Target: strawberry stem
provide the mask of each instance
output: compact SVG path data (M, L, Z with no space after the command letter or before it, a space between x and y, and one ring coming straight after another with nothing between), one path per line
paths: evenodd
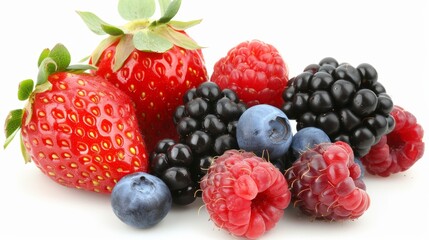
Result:
M150 25L150 21L147 19L141 19L137 20L131 21L124 26L124 29L126 29L128 33L132 34L139 30L145 29L146 28Z
M184 30L201 22L201 20L195 20L186 22L176 21L172 20L179 11L182 0L158 0L161 16L160 18L155 20L151 19L155 13L156 7L155 0L120 0L118 4L118 9L120 16L129 22L122 26L118 27L108 24L92 13L76 11L91 31L99 35L106 34L110 35L98 45L91 56L93 64L97 64L100 57L107 48L119 41L121 50L115 52L115 63L112 67L114 71L119 70L132 52L136 49L142 51L163 53L176 46L191 50L200 49L201 47L194 40L187 36Z

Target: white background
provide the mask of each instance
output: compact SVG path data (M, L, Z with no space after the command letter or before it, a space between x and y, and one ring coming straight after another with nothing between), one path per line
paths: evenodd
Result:
M423 1L331 1L284 1L218 0L214 1L184 0L176 20L189 20L203 18L203 22L187 32L203 46L208 71L211 75L214 63L232 47L244 40L258 39L274 45L280 52L289 66L291 76L299 74L306 65L317 62L324 57L331 56L342 62L348 62L356 66L364 61L372 64L378 70L379 78L396 104L402 106L412 112L427 131L424 141L428 142L429 128L429 119L427 111L427 90L429 58L428 16L429 6ZM201 201L184 208L175 207L159 225L147 230L137 230L127 226L118 220L111 209L108 196L65 188L45 177L32 163L25 165L20 155L18 141L14 141L6 151L0 149L0 239L114 239L238 239L213 226L204 207L198 212ZM88 55L102 38L89 31L74 11L79 10L95 12L103 19L112 24L121 25L125 23L118 15L116 9L117 0L16 0L0 2L1 35L0 40L0 77L2 86L0 90L0 121L4 121L8 111L24 105L16 99L17 83L24 79L37 77L36 61L41 50L58 42L64 43L69 49L75 62ZM426 153L410 170L387 178L383 178L366 175L367 190L371 198L371 206L362 217L354 221L336 223L332 222L314 221L289 208L276 227L264 235L261 239L351 239L403 237L410 239L423 239L429 236L429 202L428 185L429 160ZM4 135L0 136L0 143L4 143Z

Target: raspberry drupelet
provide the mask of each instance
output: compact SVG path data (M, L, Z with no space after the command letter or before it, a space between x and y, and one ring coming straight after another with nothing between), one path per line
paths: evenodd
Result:
M285 178L281 172L273 165L263 158L257 157L254 153L236 150L228 150L223 155L216 158L206 174L203 178L200 185L203 192L202 197L210 216L210 219L219 227L226 230L235 236L239 236L254 239L259 237L267 231L273 228L283 215L285 209L289 204L291 199L291 195Z
M354 157L353 152L349 145L343 142L339 141L334 143L322 143L317 145L313 148L302 153L300 157L286 172L286 178L290 186L294 206L298 208L304 213L309 215L317 219L322 219L334 221L353 219L360 217L368 208L370 204L370 198L364 189L365 185L360 178L361 172L359 165L354 162Z

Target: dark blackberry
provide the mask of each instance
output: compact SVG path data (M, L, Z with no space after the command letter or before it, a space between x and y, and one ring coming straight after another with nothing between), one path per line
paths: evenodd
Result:
M199 182L206 173L211 164L212 157L222 155L226 150L233 149L238 149L238 144L235 136L237 123L240 116L247 108L245 104L241 102L234 91L230 89L225 89L221 90L216 83L210 82L206 82L201 84L196 88L189 89L183 96L183 105L178 106L174 114L173 120L180 138L178 144L169 139L165 139L160 141L151 157L151 168L153 172L166 182L172 192L173 200L175 203L183 205L191 203L199 193ZM184 160L175 156L170 148L174 149L178 145L189 147L191 154L191 161L187 156ZM177 180L180 183L173 183Z
M295 119L297 130L305 127L314 126L323 129L333 141L341 140L349 143L357 156L363 156L367 154L372 146L376 144L382 136L393 130L395 122L390 113L393 107L392 99L386 94L386 90L378 80L378 74L374 67L366 63L360 64L356 68L347 63L339 64L337 60L331 57L323 58L318 64L309 64L301 74L291 79L283 93L284 103L282 109L290 119Z
M208 156L219 156L229 149L237 149L238 145L235 136L235 131L238 119L247 108L245 104L241 102L234 91L230 89L225 89L221 90L215 82L204 82L197 87L189 90L184 96L184 105L179 106L176 110L174 117L175 124L180 137L180 142L187 144L195 154L195 158L205 158Z
M286 160L286 156L285 155L281 157L276 159L269 159L269 160L281 173L285 173L285 172L287 168L286 164L287 164Z
M154 152L152 152L150 159L150 172L164 181L170 190L174 203L181 205L186 205L192 203L195 199L195 193L198 188L199 184L192 176L193 160L193 155L190 147L182 143L177 143L170 139L163 139L157 143Z

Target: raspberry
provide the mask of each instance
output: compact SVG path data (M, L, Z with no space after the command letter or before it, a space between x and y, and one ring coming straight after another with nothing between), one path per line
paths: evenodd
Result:
M414 115L400 107L395 105L391 113L395 120L396 125L393 131L382 138L379 143L373 146L368 154L362 158L362 162L366 170L371 174L386 177L392 174L405 171L415 164L414 163L422 157L424 153L424 145L423 138L424 132L422 127L417 121Z
M257 238L267 231L273 228L283 215L285 209L290 203L291 195L286 180L280 171L269 162L262 158L258 157L253 153L249 152L234 150L228 150L223 155L216 158L206 174L201 181L200 185L203 192L202 197L210 216L211 220L219 227L225 229L234 235L250 238Z
M235 91L240 98L250 107L259 104L268 104L280 108L282 104L282 92L288 82L288 68L285 62L276 48L270 44L257 40L243 42L229 50L226 56L222 58L215 63L213 73L210 80L216 83L223 89L229 88Z
M297 119L297 130L307 127L316 127L322 129L330 137L331 141L345 141L354 149L354 154L361 157L367 154L372 146L380 140L382 136L394 129L394 121L390 113L393 107L393 103L382 84L378 80L377 72L374 67L366 63L361 64L356 68L347 63L339 64L335 59L327 57L321 60L319 64L313 64L306 67L303 72L289 81L288 86L283 92L284 104L282 109L290 119Z
M369 196L363 188L365 188L362 180L360 178L360 168L358 164L354 162L354 157L353 152L349 145L344 142L338 141L334 143L320 143L313 148L303 152L296 162L286 172L286 178L290 186L294 206L299 208L302 212L318 219L322 219L334 221L352 219L358 218L368 209L370 202Z

